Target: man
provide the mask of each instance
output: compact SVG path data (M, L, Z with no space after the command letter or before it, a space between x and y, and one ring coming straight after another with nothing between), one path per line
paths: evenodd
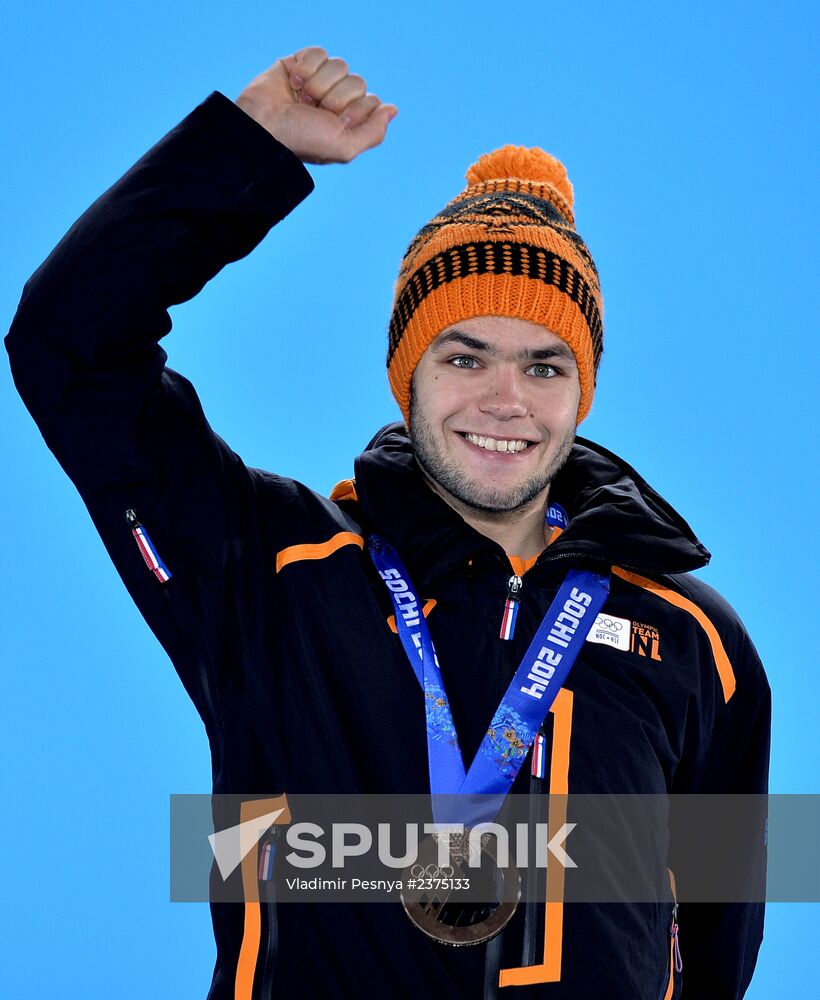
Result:
M562 165L541 151L504 147L469 168L467 189L420 231L403 258L390 327L388 375L406 424L381 430L329 501L293 480L248 468L209 428L191 384L168 368L157 341L171 329L167 308L196 294L224 265L245 255L313 188L303 163L346 162L381 142L396 109L366 92L365 82L320 48L309 48L276 63L232 101L214 93L86 212L27 285L7 342L17 385L49 445L77 486L129 591L170 657L204 721L212 750L215 793L428 792L438 778L429 693L437 683L462 779L496 736L495 718L513 695L536 713L504 732L504 792L567 793L763 792L767 784L769 693L762 667L740 622L720 596L688 574L709 559L685 521L622 460L574 433L591 404L602 347L601 298L594 262L574 227L571 186ZM674 904L671 885L667 903L520 906L503 932L472 947L451 948L421 932L398 905L212 905L218 956L210 997L240 1000L270 996L543 997L741 997L751 976L762 933L761 905ZM421 662L406 632L408 608L385 583L407 580L424 611L414 618ZM529 644L551 623L557 646L527 662ZM573 672L557 684L558 661Z

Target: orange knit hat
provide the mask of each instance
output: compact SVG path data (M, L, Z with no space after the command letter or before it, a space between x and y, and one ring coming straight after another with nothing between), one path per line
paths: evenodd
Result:
M441 331L460 321L482 315L515 317L541 324L565 340L572 350L579 369L581 395L577 423L589 413L603 345L602 304L598 275L592 257L574 227L573 190L563 164L541 149L506 146L484 155L466 172L468 187L420 230L405 253L395 289L387 362L390 385L405 418L409 420L411 379L422 354Z

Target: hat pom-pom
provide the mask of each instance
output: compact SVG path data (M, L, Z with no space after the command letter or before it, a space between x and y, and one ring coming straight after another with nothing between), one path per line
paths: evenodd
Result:
M507 145L483 155L468 170L466 174L468 185L499 179L507 179L514 178L550 184L563 196L572 208L574 197L573 189L564 166L560 161L540 148L528 148L521 146Z

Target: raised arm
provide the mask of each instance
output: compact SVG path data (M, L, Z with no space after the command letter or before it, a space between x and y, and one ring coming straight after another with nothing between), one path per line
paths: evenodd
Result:
M265 539L256 504L258 480L208 426L191 383L165 366L166 354L157 342L172 329L168 308L192 297L226 264L249 253L272 227L312 190L312 182L302 163L347 160L380 141L393 110L363 92L363 82L316 48L277 63L249 85L236 103L215 92L166 136L84 213L26 285L6 343L16 384L47 443L78 488L129 591L175 663L205 721L215 718L220 679L214 658L229 624L213 611L226 605L217 598L228 579L238 591L258 585ZM172 577L166 582L147 570L133 533L135 515ZM286 65L299 73L291 83Z

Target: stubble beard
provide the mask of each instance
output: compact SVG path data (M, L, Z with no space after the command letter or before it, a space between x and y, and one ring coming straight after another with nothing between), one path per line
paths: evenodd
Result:
M517 486L504 490L475 483L452 462L447 460L438 448L430 427L416 404L415 396L411 393L409 432L416 459L426 476L437 486L471 510L487 515L496 515L501 521L520 513L537 499L545 491L569 457L575 438L575 428L571 429L563 440L550 463Z

